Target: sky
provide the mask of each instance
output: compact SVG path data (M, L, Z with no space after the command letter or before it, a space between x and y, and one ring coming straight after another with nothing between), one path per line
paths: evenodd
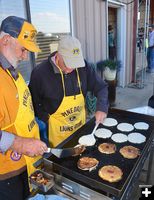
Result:
M40 31L46 33L61 33L70 32L70 21L69 0L29 0L30 5L31 17L32 22L39 32ZM10 15L16 15L20 17L25 17L25 8L24 1L26 0L0 0L0 6L1 10L0 17L0 21L6 17Z
M69 1L67 0L36 0L30 0L30 4L31 14L32 23L36 26L37 30L40 31L47 33L67 32L70 32L70 25L69 6Z

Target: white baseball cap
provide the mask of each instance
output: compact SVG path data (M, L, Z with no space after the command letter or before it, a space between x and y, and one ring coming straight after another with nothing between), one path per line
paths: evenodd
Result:
M58 51L61 55L64 61L66 66L70 68L76 68L85 67L85 64L84 59L82 53L81 45L78 39L69 35L69 36L62 37L59 42L58 49Z

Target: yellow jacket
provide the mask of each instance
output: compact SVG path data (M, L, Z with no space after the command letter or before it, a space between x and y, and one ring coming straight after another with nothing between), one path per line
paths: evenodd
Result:
M0 108L0 129L12 133L16 134L22 137L39 138L39 129L35 119L32 102L30 93L28 88L25 82L19 73L19 78L15 81L11 75L6 71L0 67L0 78L1 82L0 89L0 103L1 107ZM18 153L11 150L7 150L6 154L0 154L0 180L2 180L19 174L25 170L27 165L28 174L32 173L35 169L32 165L41 157L36 157L32 158Z
M0 87L0 129L3 127L5 127L14 122L17 114L19 103L19 101L17 97L18 95L17 89L11 78L5 70L0 67L0 78L1 82ZM8 158L11 152L12 151L7 151L6 154L1 154L0 152L0 180L3 180L17 175L25 171L26 167L26 163L23 155L22 157L19 161L15 162ZM16 131L14 126L11 127L7 129L7 131L12 133L16 134Z

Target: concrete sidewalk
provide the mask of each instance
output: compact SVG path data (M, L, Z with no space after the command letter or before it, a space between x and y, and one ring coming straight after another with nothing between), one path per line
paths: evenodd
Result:
M114 107L119 109L126 110L138 107L147 106L149 98L153 95L153 86L154 74L152 74L146 73L144 79L143 84L144 82L143 87L142 89L137 89L139 88L134 85L128 86L124 88L118 87L116 89L116 98L115 105Z

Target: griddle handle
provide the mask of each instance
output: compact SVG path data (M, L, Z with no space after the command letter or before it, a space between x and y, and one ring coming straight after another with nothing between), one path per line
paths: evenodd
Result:
M40 159L34 163L33 164L34 167L36 168L40 167L43 163L43 158Z

